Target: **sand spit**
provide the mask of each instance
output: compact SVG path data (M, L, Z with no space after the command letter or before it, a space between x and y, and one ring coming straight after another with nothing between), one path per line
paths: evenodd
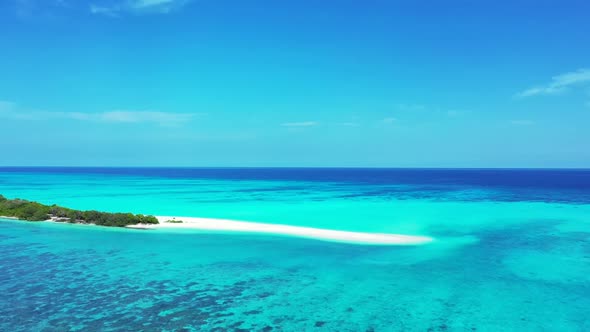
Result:
M327 241L357 244L388 245L414 245L425 244L433 241L432 237L382 233L374 233L358 232L335 230L267 223L250 222L220 219L188 217L156 216L161 224L153 225L143 225L145 224L127 226L128 228L143 229L188 229L218 231L240 232L281 235L308 238ZM170 223L166 221L175 219L183 222L181 223Z

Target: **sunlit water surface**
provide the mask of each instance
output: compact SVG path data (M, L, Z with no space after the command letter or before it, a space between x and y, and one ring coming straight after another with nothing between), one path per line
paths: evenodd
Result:
M144 231L85 226L0 220L0 331L13 331L204 330L309 331L516 331L535 330L558 331L589 331L590 323L590 171L524 170L380 170L276 169L42 169L0 168L0 194L75 208L168 215L210 217L369 232L385 232L434 236L432 244L406 247L353 245L277 236L186 231Z

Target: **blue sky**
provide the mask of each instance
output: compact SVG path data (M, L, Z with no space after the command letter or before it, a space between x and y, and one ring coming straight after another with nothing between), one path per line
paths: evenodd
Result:
M191 166L349 166L372 167L590 167L590 4L586 1L418 1L194 0L5 0L0 3L0 165Z

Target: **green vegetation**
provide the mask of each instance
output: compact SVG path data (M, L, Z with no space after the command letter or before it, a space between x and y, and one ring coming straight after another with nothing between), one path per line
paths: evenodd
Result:
M111 226L122 227L141 223L148 224L158 224L158 220L153 216L137 215L130 213L111 213L95 211L80 211L54 205L49 206L21 199L8 199L0 194L0 216L15 217L22 220L35 221L49 220L69 222L72 223L79 223L94 224L104 226Z
M170 223L183 223L183 222L182 220L172 219L173 220L168 220L165 222Z

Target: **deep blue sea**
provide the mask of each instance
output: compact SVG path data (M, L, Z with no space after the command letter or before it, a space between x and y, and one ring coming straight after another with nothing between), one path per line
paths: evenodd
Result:
M0 167L0 194L80 209L194 217L208 217L353 231L394 233L433 236L434 242L415 246L384 246L337 243L272 235L159 229L150 231L0 219L0 331L590 331L590 170L406 169L224 168L38 168Z

